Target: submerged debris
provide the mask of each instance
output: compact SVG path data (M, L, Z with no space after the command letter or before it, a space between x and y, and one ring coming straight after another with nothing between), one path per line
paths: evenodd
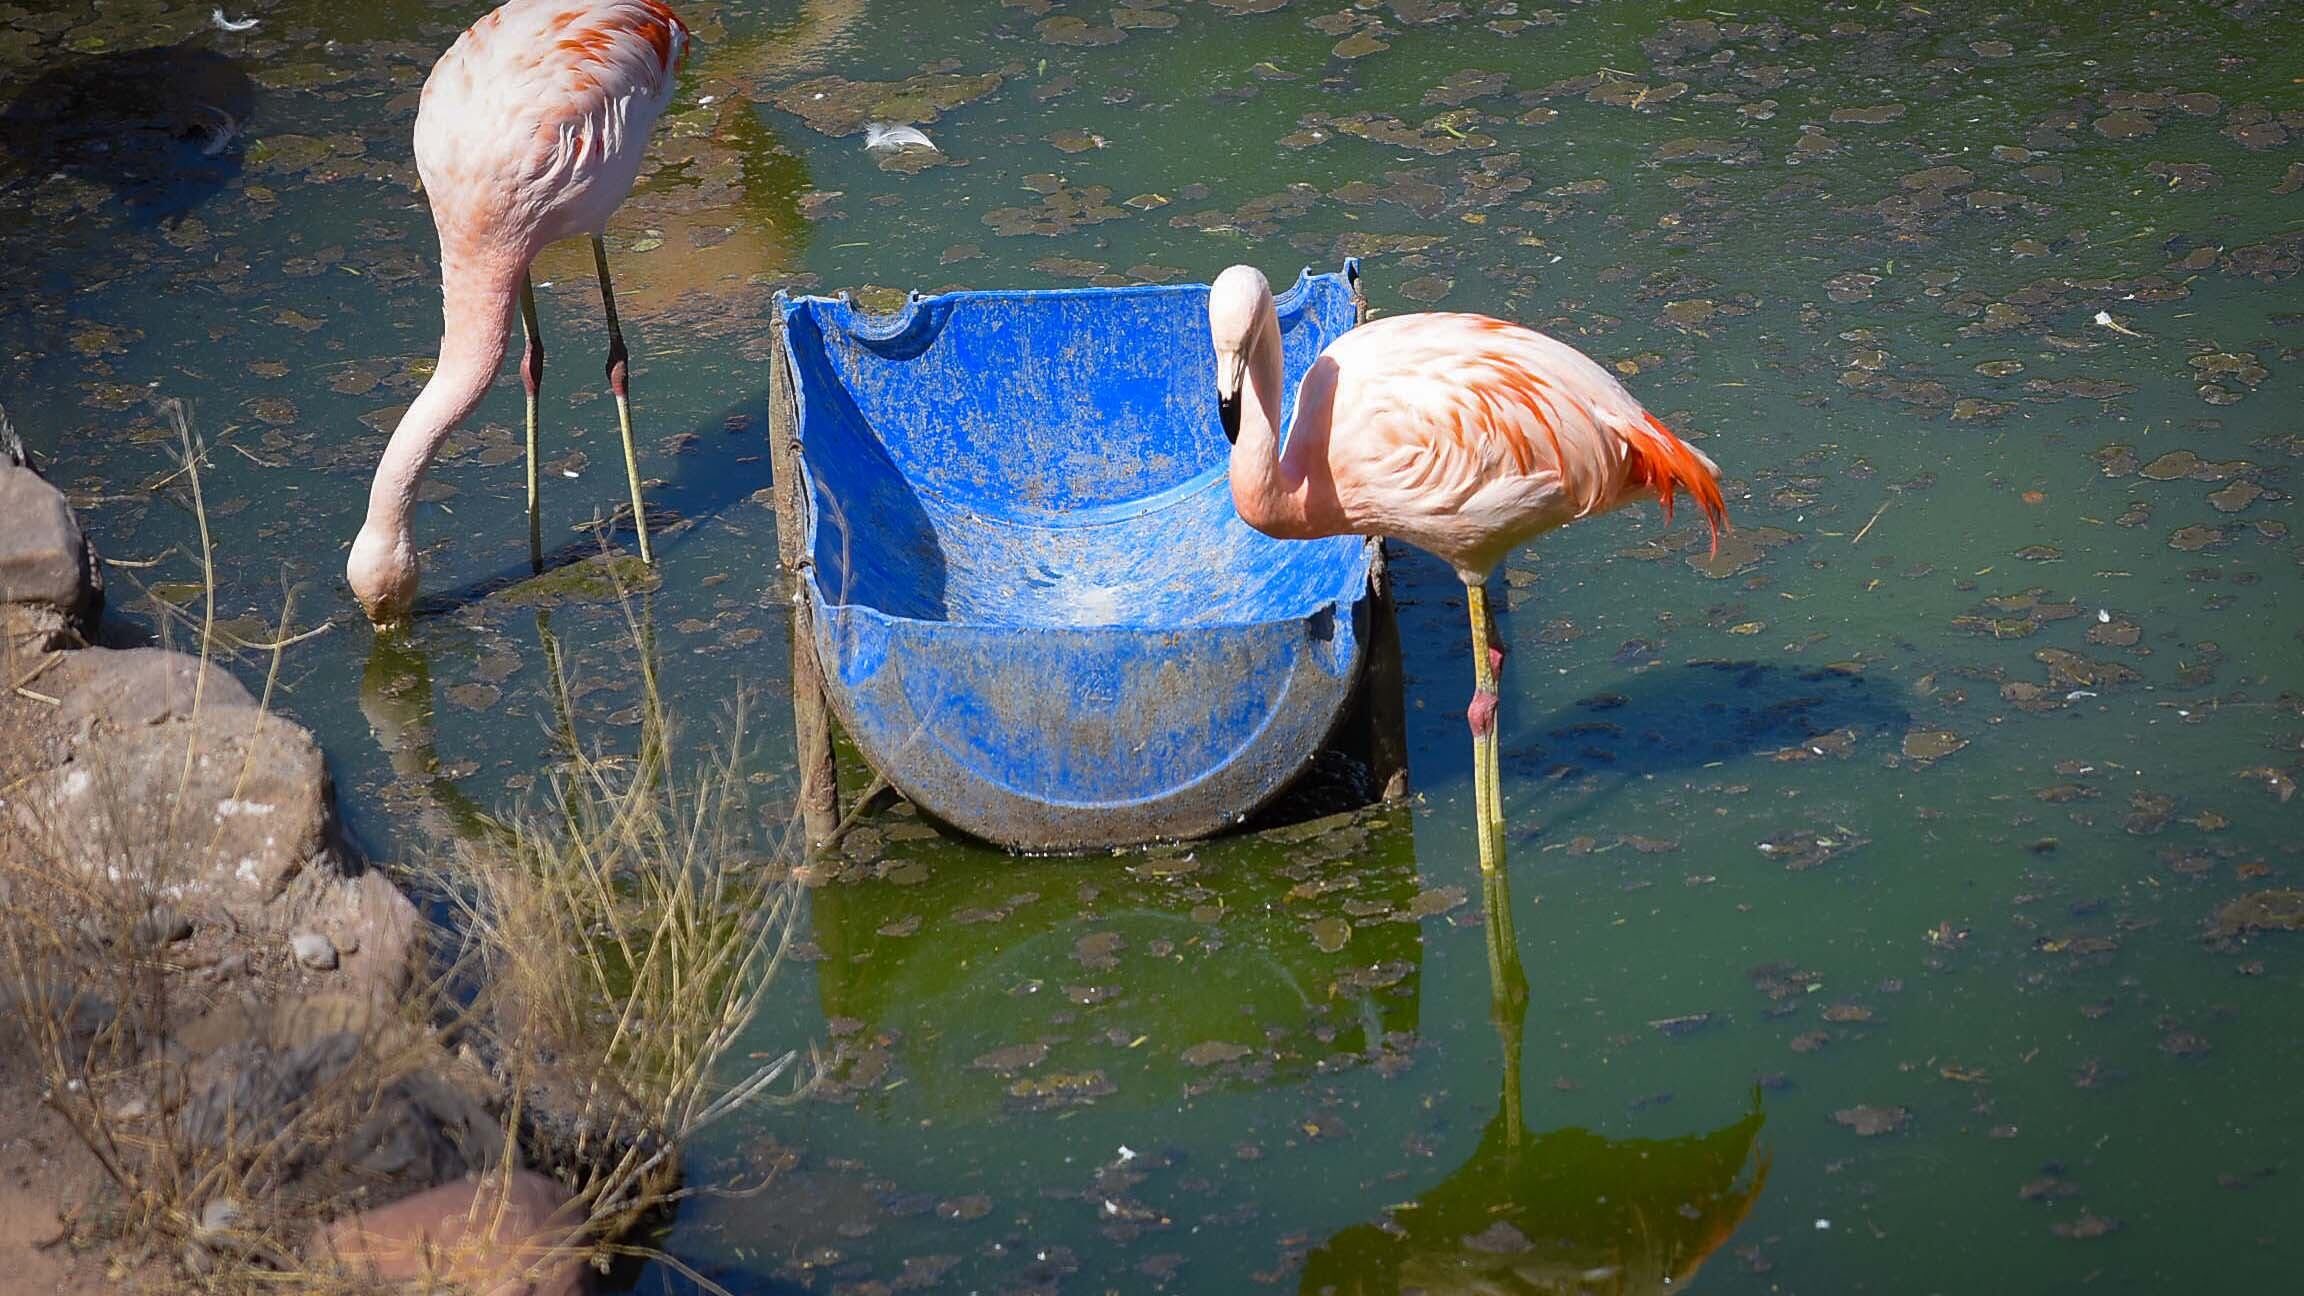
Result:
M2231 900L2219 908L2208 922L2206 935L2212 939L2230 939L2262 932L2304 932L2304 890L2277 889L2253 893Z

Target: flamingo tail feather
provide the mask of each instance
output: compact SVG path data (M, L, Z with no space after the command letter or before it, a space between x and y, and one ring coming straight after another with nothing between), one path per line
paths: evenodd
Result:
M1625 438L1633 459L1633 481L1656 490L1667 525L1673 519L1676 491L1685 491L1704 513L1711 532L1711 553L1717 556L1720 534L1730 528L1716 468L1652 415L1646 415L1645 426L1633 429L1635 435Z

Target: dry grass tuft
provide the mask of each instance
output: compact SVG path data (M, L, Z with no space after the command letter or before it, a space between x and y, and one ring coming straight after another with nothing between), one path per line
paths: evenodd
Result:
M789 944L799 893L776 849L750 850L740 706L718 757L683 779L675 774L674 738L665 722L641 626L633 624L644 676L642 736L634 754L614 757L586 748L564 717L564 761L552 776L551 811L511 819L497 837L462 842L443 884L476 951L484 993L476 1014L516 1104L531 1160L571 1184L587 1218L584 1243L600 1254L633 1250L614 1242L691 1190L680 1185L677 1150L706 1126L793 1076L797 1053L785 1052L723 1086L718 1072L757 1011Z

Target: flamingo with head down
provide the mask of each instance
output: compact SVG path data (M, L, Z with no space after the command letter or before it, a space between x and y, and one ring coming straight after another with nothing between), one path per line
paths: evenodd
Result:
M415 128L415 157L441 244L444 327L435 372L399 422L377 467L365 519L347 562L347 579L369 617L380 624L404 620L413 608L420 574L410 518L421 477L448 435L478 405L502 361L516 304L525 333L527 503L532 567L542 567L537 464L537 399L544 362L528 268L542 246L564 238L590 236L610 339L607 375L616 403L640 556L652 560L631 423L627 350L617 316L601 232L633 186L653 125L667 104L689 39L686 27L660 0L510 0L465 31L436 64L424 85Z
M1208 303L1220 417L1229 439L1231 493L1242 519L1267 535L1301 539L1343 534L1392 536L1431 552L1452 565L1468 590L1476 686L1469 710L1483 873L1499 869L1505 851L1496 737L1496 679L1505 651L1486 606L1485 580L1507 553L1534 536L1654 494L1670 520L1676 491L1686 491L1705 513L1715 544L1727 521L1717 466L1650 415L1613 376L1575 348L1528 328L1476 314L1426 313L1391 316L1354 328L1324 349L1299 387L1291 420L1282 409L1282 345L1271 288L1254 267L1234 265L1217 278Z

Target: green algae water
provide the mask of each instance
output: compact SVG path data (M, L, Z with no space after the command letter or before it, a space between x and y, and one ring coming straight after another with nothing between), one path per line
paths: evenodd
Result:
M1483 893L1472 836L1462 590L1437 562L1398 555L1415 799L1209 843L1077 860L1017 860L950 840L897 806L846 838L750 1041L761 1055L815 1046L826 1073L808 1099L747 1109L692 1151L692 1180L747 1190L691 1199L656 1244L678 1259L617 1281L685 1292L684 1266L735 1292L1300 1291L2139 1292L2290 1284L2289 1226L2304 1206L2297 1119L2304 676L2296 490L2304 253L2304 18L2280 5L1557 4L1521 0L682 3L700 39L639 188L610 231L663 569L637 640L596 568L525 597L518 388L509 373L432 473L418 523L432 610L406 642L377 645L339 576L383 439L428 372L438 325L435 248L408 152L417 86L478 4L250 0L218 31L205 3L0 5L1 398L106 555L121 632L170 633L199 540L159 399L183 400L201 432L225 629L252 643L328 626L285 650L277 703L324 741L353 833L379 858L407 858L539 790L555 751L551 660L568 672L571 720L610 747L637 731L643 650L686 731L708 738L749 687L761 823L790 811L785 619L763 433L771 294L1202 280L1238 260L1281 276L1359 256L1376 309L1470 309L1523 320L1583 347L1725 468L1736 529L1720 546L1643 506L1546 536L1501 572L1510 896ZM581 556L623 490L596 289L578 243L542 259L547 547ZM940 153L868 154L868 121L917 124Z

